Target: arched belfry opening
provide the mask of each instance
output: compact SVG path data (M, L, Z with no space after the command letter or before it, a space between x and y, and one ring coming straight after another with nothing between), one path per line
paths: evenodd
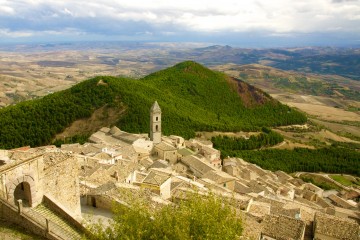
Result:
M30 184L27 182L20 182L16 187L14 191L14 198L15 204L17 204L17 200L21 199L23 203L23 205L28 207L32 207L32 203L31 188Z

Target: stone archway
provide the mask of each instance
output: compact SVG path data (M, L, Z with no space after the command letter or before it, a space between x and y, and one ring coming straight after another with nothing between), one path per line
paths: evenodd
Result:
M7 198L9 202L14 202L14 204L18 204L15 202L19 199L21 199L25 202L25 206L33 207L33 199L36 199L35 192L35 182L33 177L29 175L25 175L25 176L20 177L15 180L12 181L7 184Z
M28 206L30 207L32 206L32 202L31 189L30 184L27 182L20 182L16 187L14 191L14 201L16 205L17 200L21 199L23 203L24 206Z

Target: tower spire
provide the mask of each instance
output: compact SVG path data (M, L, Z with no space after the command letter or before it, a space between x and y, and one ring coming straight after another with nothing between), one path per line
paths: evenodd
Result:
M161 109L157 101L156 100L150 109L150 140L152 140L154 144L157 144L161 142Z

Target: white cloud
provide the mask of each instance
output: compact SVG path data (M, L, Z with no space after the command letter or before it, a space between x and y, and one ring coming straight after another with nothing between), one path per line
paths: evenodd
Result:
M11 15L15 13L14 9L8 6L4 6L0 5L0 13L3 14L9 14Z
M0 36L5 37L15 38L24 37L28 37L33 36L33 33L29 31L12 31L8 29L0 29Z
M189 31L209 33L214 32L232 32L267 31L276 34L307 33L333 31L345 31L360 32L360 1L352 0L249 0L245 1L233 0L154 0L150 1L138 0L79 0L75 1L67 0L0 0L0 15L4 15L0 21L0 28L15 29L23 31L60 31L67 28L78 28L83 32L98 31L103 28L107 32L107 26L115 26L116 29L131 22L141 23L142 29L133 30L135 32L153 32L156 28L161 35L167 32ZM6 14L13 17L7 21ZM54 25L57 29L51 29ZM92 23L86 24L87 20ZM127 33L120 32L119 35Z
M86 33L81 31L77 29L68 28L64 29L61 31L50 30L40 31L29 31L31 30L25 31L12 31L8 29L1 29L0 27L0 37L19 38L29 37L36 36L42 36L46 35L48 36L50 35L55 36L72 35L72 36L76 35L80 36L81 35L85 35Z

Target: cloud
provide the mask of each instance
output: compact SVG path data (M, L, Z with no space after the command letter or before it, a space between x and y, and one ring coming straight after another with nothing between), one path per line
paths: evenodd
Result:
M234 33L259 32L275 34L286 36L299 33L354 32L360 35L360 0L301 0L297 1L287 0L250 0L246 1L230 0L213 1L205 0L166 0L154 0L150 1L136 0L104 0L100 1L90 0L79 0L75 1L63 0L0 0L0 29L6 29L10 32L35 32L38 37L40 32L67 32L66 29L75 29L83 35L126 36L137 36L141 33L150 38L154 38L158 36L179 36L189 32L195 34Z
M15 10L14 12L14 9L8 6L0 6L0 13L3 14L7 14L11 15L14 14Z
M0 36L3 37L17 38L22 37L28 37L33 36L33 33L28 31L12 31L8 29L0 29Z

